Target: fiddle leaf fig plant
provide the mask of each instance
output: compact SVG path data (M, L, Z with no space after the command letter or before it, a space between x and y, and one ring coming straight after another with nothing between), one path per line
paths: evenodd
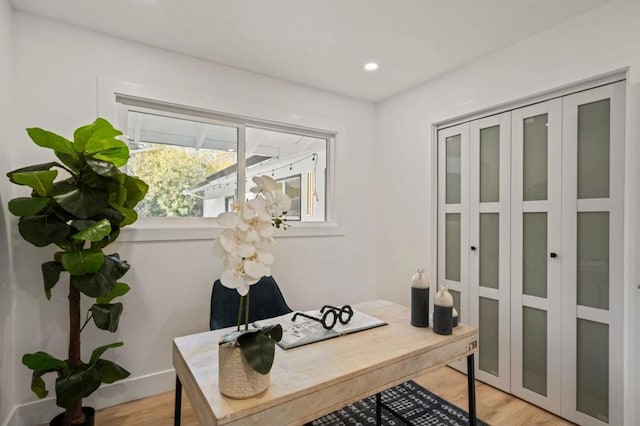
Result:
M8 205L10 212L19 217L18 229L21 236L36 247L44 247L53 244L59 248L51 260L41 265L45 296L49 299L63 272L69 274L69 343L67 359L60 359L42 351L23 355L22 363L33 371L31 389L41 399L48 394L42 375L55 372L57 376L55 387L57 405L65 409L65 425L83 424L82 398L88 397L103 383L112 383L127 377L130 373L114 362L101 358L107 350L123 346L122 341L95 348L88 360L81 360L80 333L92 321L97 328L111 332L117 331L124 305L113 300L126 294L130 288L128 284L119 281L131 267L117 253L105 254L103 249L117 239L121 228L136 221L137 214L134 208L144 197L148 189L146 182L119 170L129 159L129 150L126 144L117 138L122 133L101 117L92 123L76 129L72 141L49 131L38 128L27 128L28 135L38 146L52 150L58 161L28 166L7 173L11 182L31 188L31 196L12 199ZM94 301L81 322L81 293Z

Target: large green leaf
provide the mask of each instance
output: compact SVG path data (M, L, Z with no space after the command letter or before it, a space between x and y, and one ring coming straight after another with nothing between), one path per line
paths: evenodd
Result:
M58 174L58 170L48 170L46 171L15 172L11 173L11 180L15 183L31 187L37 194L43 197L46 197L52 193L53 183Z
M143 199L147 192L149 187L145 182L135 176L125 175L123 185L126 190L126 199L123 205L127 208L133 208Z
M24 217L19 220L18 224L20 235L27 241L38 247L43 247L53 243L57 243L63 241L68 236L70 228L67 224L61 221L56 217L52 215L37 215L39 216Z
M96 362L96 367L100 372L101 377L103 383L113 383L118 380L124 379L130 375L130 372L113 362L108 360L103 360L101 359Z
M56 285L59 280L60 273L65 270L61 263L54 261L50 261L42 264L41 267L43 279L45 294L48 300L52 299L51 298L51 289Z
M47 373L55 370L49 371L33 371L31 385L31 389L35 395L39 398L45 398L48 394L45 383L41 376Z
M39 146L49 148L55 151L77 157L77 154L72 143L65 138L52 132L38 128L27 128L27 132L33 141Z
M66 375L59 377L56 381L56 401L57 405L65 409L69 407L75 400L87 397L100 387L102 380L99 370L92 365L84 365L74 369Z
M114 268L113 276L114 276L116 280L124 276L126 272L130 269L130 265L124 260L120 259L118 252L108 255L106 257L105 263L108 263L108 268Z
M105 131L98 132L88 140L85 149L85 156L113 163L117 167L124 166L129 158L129 150L126 144L120 140L114 138L113 136L107 138Z
M81 275L93 273L99 270L105 262L105 257L100 249L88 249L75 252L67 252L61 255L61 261L65 269L72 275Z
M74 141L75 149L79 152L84 152L88 143L92 138L111 138L123 134L118 130L113 128L111 124L106 120L98 117L93 123L78 128L74 133Z
M56 151L55 153L56 157L62 161L70 170L77 174L82 166L82 160L79 159L76 154L68 154Z
M110 344L102 346L101 346L93 350L89 363L90 364L95 364L106 351L107 350L111 348L121 347L125 344L122 342L117 342Z
M116 285L117 280L123 276L130 267L125 261L120 260L118 254L113 254L104 257L104 262L100 270L95 273L78 276L71 276L71 284L78 290L90 297L108 297Z
M110 207L107 207L95 216L95 219L107 219L112 225L112 229L115 225L118 226L125 219L125 215Z
M99 160L94 158L87 158L86 160L87 164L93 171L99 175L109 177L117 176L120 172L116 166L111 162Z
M122 303L116 303L112 304L94 304L90 309L95 325L100 329L112 332L118 331L117 330L121 313L122 315L123 307Z
M275 343L271 338L264 334L260 333L248 333L238 337L238 342L243 356L249 365L256 371L261 374L267 374L271 369L273 364L275 353Z
M63 165L57 162L49 162L23 167L7 173L7 175L11 180L11 175L14 173L18 173L36 171L45 171L49 170L53 167L57 167L64 168ZM15 183L12 179L11 182Z
M67 367L67 363L65 361L58 359L47 353L42 351L34 353L30 353L23 355L22 359L22 363L30 369L35 371L63 369Z
M119 212L124 215L124 219L120 223L119 225L121 228L136 222L138 217L138 213L134 209L125 207L114 203L110 203L110 206L115 209Z
M33 371L32 375L31 388L35 395L42 399L49 394L41 375L54 371L60 373L66 370L68 367L66 362L56 358L45 352L40 351L32 354L25 354L22 359L23 364Z
M129 292L130 287L127 283L117 282L112 289L110 293L106 296L97 298L97 304L107 304L111 302L114 298L122 296Z
M50 198L30 197L21 197L10 200L8 204L9 210L12 214L19 217L30 216L35 215L45 208L49 202Z
M54 199L63 209L81 219L86 219L96 215L102 211L107 206L108 194L104 191L89 187L84 186L82 187L77 187L68 192L58 194L54 194Z
M94 242L101 241L105 237L110 234L111 230L110 222L106 219L102 219L94 224L80 231L72 236L73 239Z

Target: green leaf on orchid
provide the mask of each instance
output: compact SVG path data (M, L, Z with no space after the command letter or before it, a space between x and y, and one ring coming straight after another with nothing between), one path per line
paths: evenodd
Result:
M249 365L256 371L261 374L267 374L271 369L273 364L275 353L275 342L267 335L260 333L251 333L242 335L238 339L238 341L242 355Z

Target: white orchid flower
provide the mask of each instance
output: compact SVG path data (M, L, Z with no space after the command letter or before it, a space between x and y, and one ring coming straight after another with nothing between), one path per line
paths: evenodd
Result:
M264 276L270 275L274 257L271 251L274 242L274 220L283 216L291 207L291 199L279 189L276 181L269 176L255 176L252 181L257 185L250 191L257 194L255 198L246 202L234 204L234 211L222 213L217 217L217 221L224 229L214 243L213 250L216 256L223 258L223 263L226 269L220 279L224 286L237 290L241 296L245 296L248 292L251 285L256 283Z
M249 285L245 281L242 270L238 269L243 265L239 264L235 268L227 270L223 273L220 279L221 283L226 287L233 289L236 289L241 296L245 296L249 291Z
M260 263L264 265L272 265L274 261L274 256L269 252L263 249L257 249L257 257Z
M256 279L256 282L264 276L270 275L270 268L259 262L251 260L245 262L244 267L244 271L247 276L251 278Z
M250 189L250 191L254 193L268 192L272 192L277 190L277 183L272 177L265 175L261 176L254 176L252 179L257 186Z
M238 248L237 247L241 242L236 232L232 229L225 229L220 235L219 239L218 239L221 245L226 253L231 253Z
M241 218L233 212L224 212L219 214L216 219L217 223L226 228L231 228L240 225L242 222Z

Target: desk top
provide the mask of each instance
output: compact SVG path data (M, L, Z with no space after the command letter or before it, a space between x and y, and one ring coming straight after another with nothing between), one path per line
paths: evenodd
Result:
M271 385L265 392L255 397L243 400L235 400L222 396L218 389L218 339L230 329L212 331L174 339L173 364L201 424L297 424L310 421L343 406L407 380L425 371L453 361L476 351L478 335L477 329L460 324L450 336L437 335L429 328L416 328L409 324L410 311L407 307L384 301L372 301L353 305L355 309L386 321L388 325L284 351L276 346L275 362L271 372Z

